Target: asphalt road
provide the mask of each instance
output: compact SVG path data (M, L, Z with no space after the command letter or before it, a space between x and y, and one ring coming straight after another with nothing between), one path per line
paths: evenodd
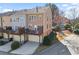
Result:
M71 55L71 54L66 46L59 42L55 44L54 44L49 48L46 49L39 53L34 54L36 55Z

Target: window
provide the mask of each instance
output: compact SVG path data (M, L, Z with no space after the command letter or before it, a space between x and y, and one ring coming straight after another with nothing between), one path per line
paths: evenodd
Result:
M47 20L48 22L48 18L47 16Z
M34 16L33 19L36 20L36 16Z
M39 19L42 19L42 17L43 16L39 15Z
M14 21L12 22L15 22L15 18L11 19Z
M21 21L25 20L24 19L24 16L20 16L19 19Z
M18 30L18 26L15 26L15 30L17 31Z
M34 18L32 15L31 18L32 16L31 20L35 19Z
M16 18L16 22L19 22L19 18Z
M34 25L34 30L36 31L38 27L37 25Z
M29 18L29 20L33 20L34 18L34 16L30 15Z
M12 22L12 19L10 19L10 22Z
M33 21L31 20L37 20L39 16L34 15L30 15L29 18L29 20Z
M48 23L47 25L47 30L48 28Z
M4 22L4 19L1 21Z
M31 16L29 16L29 20L31 20Z

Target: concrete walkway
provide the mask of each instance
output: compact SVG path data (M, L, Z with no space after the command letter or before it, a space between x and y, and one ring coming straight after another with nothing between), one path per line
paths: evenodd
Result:
M39 45L39 43L33 42L28 42L24 44L24 45L17 49L9 53L17 54L21 54L26 55L33 54L38 47Z
M0 51L7 52L11 50L11 46L12 42L10 42L4 45L0 46Z

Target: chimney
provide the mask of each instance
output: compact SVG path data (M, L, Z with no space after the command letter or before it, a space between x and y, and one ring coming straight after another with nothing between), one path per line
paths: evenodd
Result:
M38 12L38 7L36 7L36 12Z

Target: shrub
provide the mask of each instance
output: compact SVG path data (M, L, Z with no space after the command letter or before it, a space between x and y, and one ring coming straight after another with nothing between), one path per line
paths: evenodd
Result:
M76 23L75 29L79 29L79 22L77 25Z
M74 33L79 35L79 29L75 29L74 32Z
M57 31L61 31L61 30L60 26L57 25L54 30Z
M0 41L0 46L6 44L6 42L2 41Z
M4 38L2 37L4 36L0 36L0 39Z
M13 41L13 38L9 38L10 40L8 41Z
M54 40L56 39L56 33L54 32L52 32L48 35L49 39Z
M13 42L11 45L11 49L14 50L20 47L22 45L17 41Z
M44 37L43 42L44 45L51 45L53 41L57 39L56 37L56 33L55 32L51 32L49 35Z
M64 27L66 30L71 29L71 25L70 24L66 24Z
M45 36L43 40L43 45L51 45L51 40L47 37L49 36Z

